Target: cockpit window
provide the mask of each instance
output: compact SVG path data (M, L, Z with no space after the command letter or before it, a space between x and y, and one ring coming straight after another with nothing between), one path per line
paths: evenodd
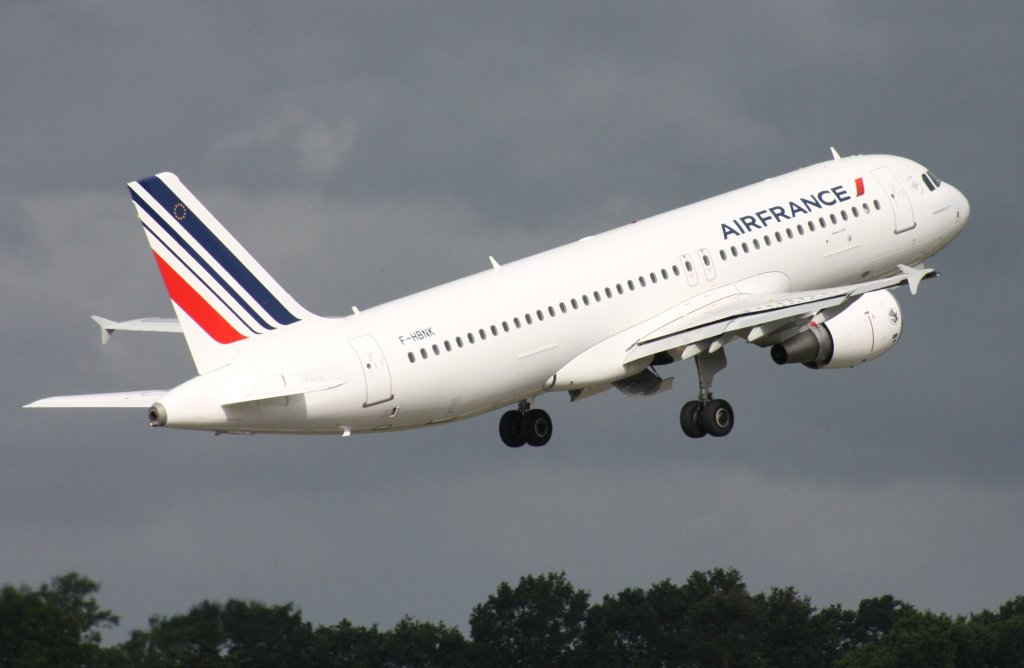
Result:
M922 175L922 179L930 191L934 191L942 183L930 170L923 174Z
M929 170L927 173L937 188L941 185L941 182L935 174Z

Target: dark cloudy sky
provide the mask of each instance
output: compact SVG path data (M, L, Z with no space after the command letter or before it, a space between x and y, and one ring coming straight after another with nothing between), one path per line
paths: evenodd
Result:
M121 636L154 613L180 613L204 597L294 601L312 621L395 624L404 614L458 625L503 580L554 570L599 596L717 566L738 567L754 592L791 584L821 605L889 593L923 607L954 613L991 608L1024 591L1024 429L1020 421L1022 232L1019 209L1024 5L997 1L956 10L933 2L631 3L451 3L95 2L5 2L0 10L0 261L4 382L0 388L0 581L36 583L75 568L103 582L100 601L123 616ZM735 343L715 389L737 409L737 426L729 439L690 441L678 430L678 407L697 392L693 365L677 365L675 391L642 401L611 392L571 406L561 393L539 400L555 419L556 436L546 449L510 451L497 440L496 414L430 430L351 438L233 437L150 429L143 411L28 411L20 405L47 395L174 386L194 373L183 339L168 335L121 334L103 348L89 314L123 318L172 313L123 184L159 171L174 170L300 302L322 314L341 314L486 268L488 254L507 261L829 157L830 144L844 153L891 152L921 161L969 196L973 218L960 239L931 262L944 275L913 297L899 290L906 325L901 345L875 363L842 372L776 367L764 350Z

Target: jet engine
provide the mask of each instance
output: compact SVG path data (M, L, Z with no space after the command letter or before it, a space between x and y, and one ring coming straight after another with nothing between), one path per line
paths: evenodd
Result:
M900 338L902 327L902 315L898 302L887 289L865 294L823 323L812 322L798 334L772 347L771 356L777 364L803 363L807 367L816 369L852 367L876 358L891 349Z

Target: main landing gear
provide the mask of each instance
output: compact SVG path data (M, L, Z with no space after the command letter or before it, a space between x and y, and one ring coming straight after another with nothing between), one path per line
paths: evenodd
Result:
M731 405L723 399L713 399L710 389L714 375L726 367L725 349L720 349L713 353L700 353L695 358L698 374L699 388L699 399L685 403L680 412L680 424L683 431L689 437L698 438L709 434L716 437L726 436L733 429L734 415Z
M499 433L502 440L508 447L517 448L527 444L536 447L544 446L550 440L553 429L551 419L547 412L539 409L531 409L529 401L525 400L520 402L517 409L509 411L503 414L499 423Z

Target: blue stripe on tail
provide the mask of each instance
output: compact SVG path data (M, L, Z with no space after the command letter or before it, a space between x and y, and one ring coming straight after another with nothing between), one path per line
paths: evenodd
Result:
M187 207L183 206L180 200L161 179L155 176L140 180L140 185L171 215L183 226L189 233L267 313L282 325L291 324L300 320L286 308L206 225L196 214ZM243 300L241 304L268 329L274 328L262 322ZM226 289L230 289L216 272L211 272ZM182 244L196 257L195 251L187 244ZM157 219L166 230L170 227L161 219Z
M212 276L225 291L261 325L264 329L271 330L275 328L264 320L234 289L213 267L157 213L135 192L131 191L132 200L149 215L170 236L183 248L188 252L192 259ZM196 277L206 285L197 274ZM188 268L188 262L182 263ZM216 290L210 290L216 295ZM175 254L175 258L182 259ZM155 235L158 240L159 235Z

